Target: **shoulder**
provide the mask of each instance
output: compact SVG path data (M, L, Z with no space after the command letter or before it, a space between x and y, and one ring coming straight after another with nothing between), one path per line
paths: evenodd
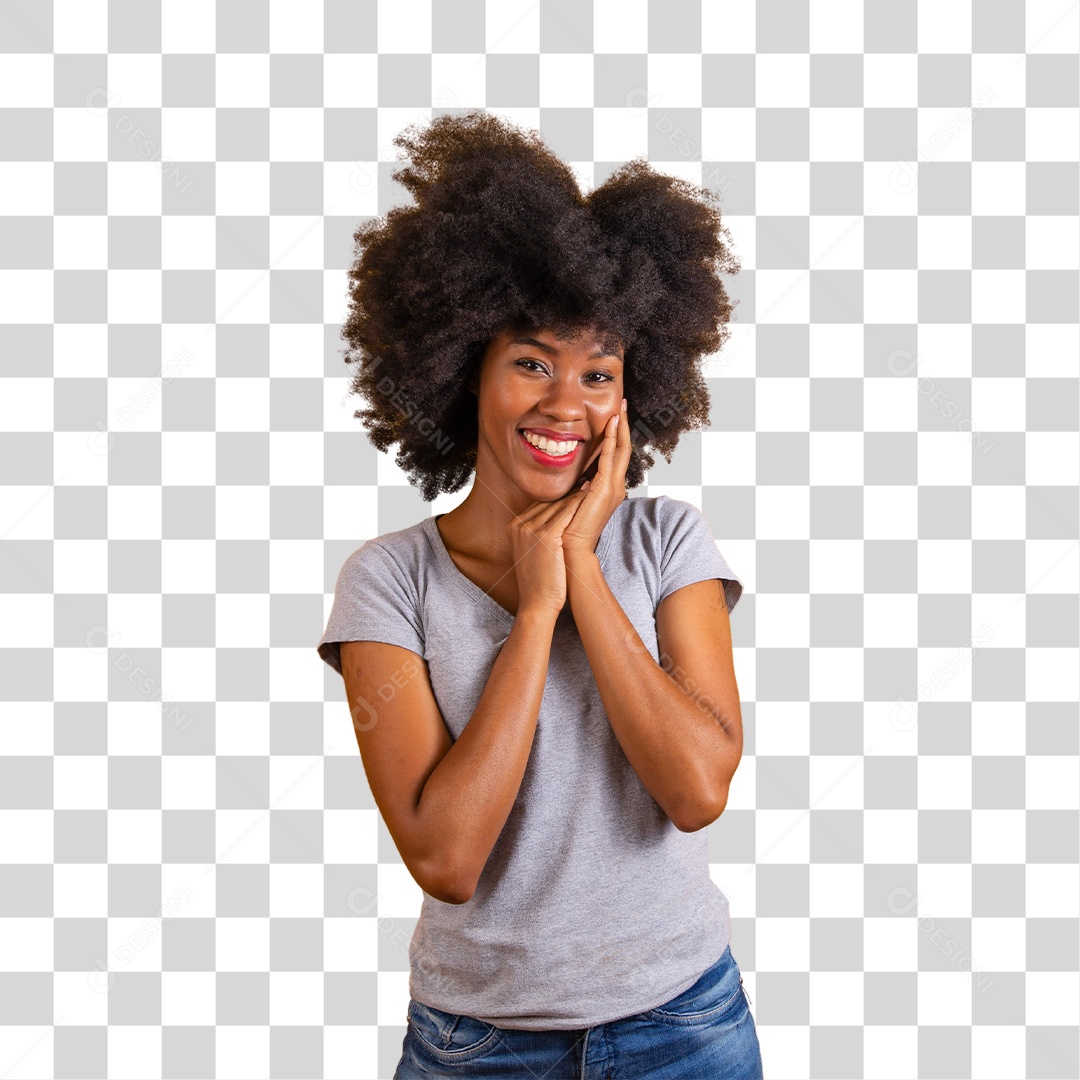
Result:
M629 497L613 511L610 546L619 550L621 560L639 572L658 573L669 560L673 550L687 533L694 531L696 518L696 529L707 528L699 510L693 505L666 495Z
M672 538L694 529L708 528L706 520L700 510L691 503L664 495L629 497L614 510L612 517L612 532L619 543L660 553L668 546Z
M419 552L418 526L371 538L352 552L345 560L339 572L335 589L335 603L340 602L344 610L361 611L369 618L404 616L415 629L420 626L423 559Z
M340 573L342 578L356 578L374 574L392 574L414 579L418 568L424 560L425 546L423 521L415 525L382 534L366 541L350 553L343 563Z
M658 539L665 539L686 526L707 522L702 511L690 502L662 494L657 496L628 498L620 508L625 514L625 521L635 524L640 536L642 529L653 532Z
M623 515L626 520L653 522L660 520L661 516L667 512L665 504L672 501L668 496L663 495L657 496L629 496L616 508L615 513Z

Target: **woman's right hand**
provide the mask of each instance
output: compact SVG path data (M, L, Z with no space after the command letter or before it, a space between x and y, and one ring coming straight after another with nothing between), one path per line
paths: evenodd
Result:
M567 596L566 572L562 549L562 534L588 492L579 485L566 496L549 502L536 501L506 525L514 560L514 568L518 584L518 613L530 608L559 614L565 605Z

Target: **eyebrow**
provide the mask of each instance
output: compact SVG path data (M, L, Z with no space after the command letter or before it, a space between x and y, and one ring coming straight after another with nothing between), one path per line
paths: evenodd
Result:
M524 336L514 338L508 343L512 345L528 345L536 348L550 355L557 355L560 351L555 347L531 337ZM610 357L622 361L618 353L609 351L602 347L586 358L592 360Z

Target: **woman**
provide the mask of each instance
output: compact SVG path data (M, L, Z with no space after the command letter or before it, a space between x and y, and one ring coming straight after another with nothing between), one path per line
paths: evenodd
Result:
M398 463L429 500L476 480L456 510L372 539L345 560L319 654L343 676L368 784L403 861L426 895L410 947L409 1025L395 1076L761 1077L757 1032L731 949L727 899L710 880L705 826L721 814L741 754L742 733L728 616L742 592L698 508L670 497L626 498L653 462L646 442L670 457L681 432L708 424L709 398L697 363L724 341L731 307L716 270L738 270L710 194L634 161L584 197L571 171L539 139L487 114L437 118L425 131L397 136L413 160L396 175L417 200L359 228L349 316L341 332L361 365L352 387L371 404L358 413L378 450L399 443Z

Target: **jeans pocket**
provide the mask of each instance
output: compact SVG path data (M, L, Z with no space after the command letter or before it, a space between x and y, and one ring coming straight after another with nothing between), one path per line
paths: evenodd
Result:
M441 1063L450 1064L472 1061L493 1049L502 1039L504 1031L496 1026L464 1014L452 1014L410 999L407 1015L409 1028L423 1049Z
M740 969L727 947L721 956L699 979L695 984L667 1002L645 1013L652 1020L676 1024L712 1023L739 1016L746 1007L746 999Z

